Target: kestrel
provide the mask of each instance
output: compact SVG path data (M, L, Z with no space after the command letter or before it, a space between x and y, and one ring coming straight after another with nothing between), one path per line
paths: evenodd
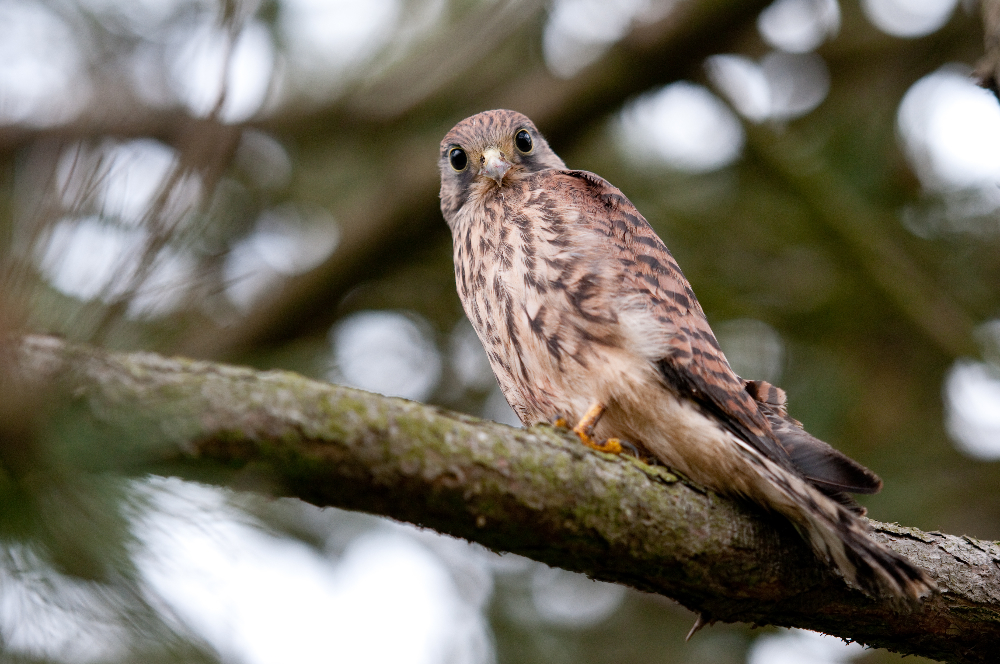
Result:
M908 560L871 539L862 508L846 493L875 493L883 484L874 473L805 431L787 412L784 392L766 382L740 379L730 367L689 284L668 249L629 200L609 182L589 172L568 170L528 118L510 110L493 110L462 120L444 137L440 147L441 209L453 236L457 288L466 313L480 339L506 399L523 423L570 421L583 443L600 450L620 453L623 440L688 477L723 494L749 499L789 519L823 559L831 561L849 582L871 593L917 600L935 589L932 579Z

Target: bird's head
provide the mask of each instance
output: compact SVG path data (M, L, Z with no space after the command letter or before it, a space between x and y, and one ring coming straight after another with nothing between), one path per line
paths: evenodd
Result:
M463 205L474 189L486 189L500 187L524 174L552 168L565 169L565 164L551 149L532 122L525 115L509 110L492 110L480 113L459 122L442 140L439 161L441 184L442 211L447 219Z

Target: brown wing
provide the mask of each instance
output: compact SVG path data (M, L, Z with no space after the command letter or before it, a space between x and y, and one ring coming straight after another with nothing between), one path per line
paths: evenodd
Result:
M877 493L882 487L882 480L871 471L826 443L814 437L802 428L801 423L789 416L786 407L786 397L784 391L762 380L745 381L745 389L758 403L760 409L768 420L779 443L801 474L819 489L861 512L861 509L842 492L863 493Z
M567 175L578 179L582 186L573 188L587 220L609 238L611 251L619 263L624 297L639 296L648 302L647 308L663 325L672 327L669 346L656 361L667 387L697 403L726 427L773 460L786 466L790 465L787 455L777 444L768 422L744 387L744 383L731 369L688 282L667 248L632 204L618 189L594 174L582 171L566 171Z
M762 381L744 381L732 371L688 282L667 248L639 212L620 191L598 176L582 171L564 172L580 181L578 205L582 207L590 222L607 236L618 259L625 296L640 296L660 323L671 328L667 347L655 361L668 388L696 403L725 427L775 462L795 470L823 491L847 504L854 503L840 492L874 493L881 487L881 480L872 472L806 432L799 423L788 416L784 406L784 392Z

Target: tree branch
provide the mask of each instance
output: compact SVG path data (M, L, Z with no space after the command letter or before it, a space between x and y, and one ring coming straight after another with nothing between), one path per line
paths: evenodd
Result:
M423 405L317 382L288 372L265 372L143 353L117 354L35 335L16 342L13 374L35 385L55 386L110 441L126 445L128 458L144 460L133 472L171 472L190 476L212 470L265 473L279 494L295 496L320 506L335 506L393 517L604 580L671 597L712 620L805 627L875 646L952 662L987 662L1000 635L1000 545L873 521L874 537L931 572L943 591L911 611L854 590L817 558L787 523L699 487L662 468L591 451L549 426L516 429Z

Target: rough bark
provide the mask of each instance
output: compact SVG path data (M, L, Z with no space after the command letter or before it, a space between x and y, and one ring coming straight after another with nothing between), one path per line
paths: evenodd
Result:
M1000 545L872 521L874 537L931 572L942 592L911 608L863 595L818 561L790 526L753 508L705 490L662 468L585 449L570 436L546 426L517 429L423 405L314 381L288 372L267 372L142 353L117 354L35 335L14 343L14 373L36 385L52 386L110 440L125 441L133 472L174 472L191 475L224 470L267 475L275 493L297 497L317 505L360 510L410 522L601 579L668 596L712 620L805 627L871 645L952 662L993 662L991 647L1000 640Z

